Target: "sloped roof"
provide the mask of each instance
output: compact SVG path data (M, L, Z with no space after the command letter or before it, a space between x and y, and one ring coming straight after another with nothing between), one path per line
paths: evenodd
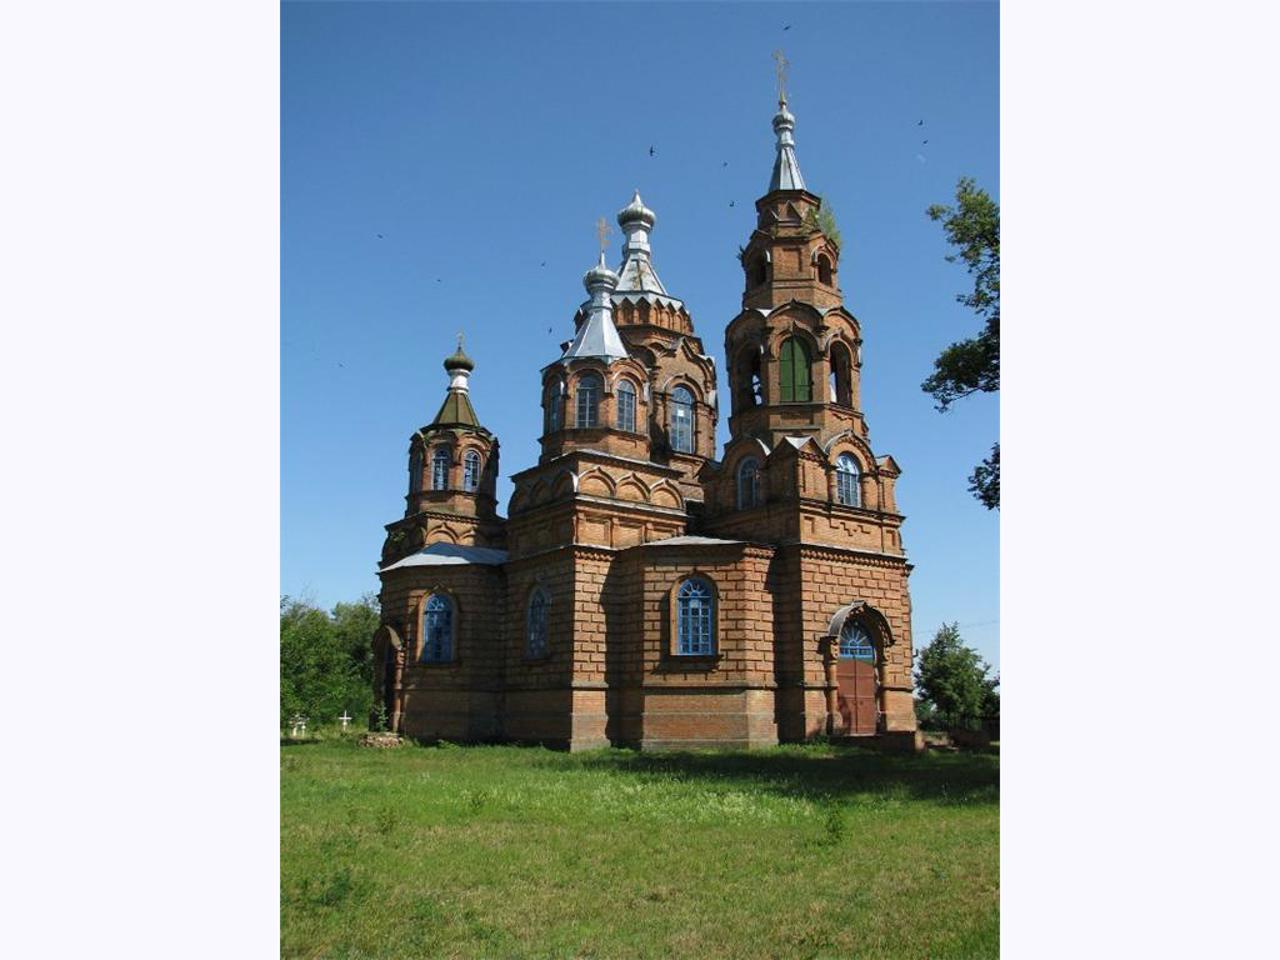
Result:
M438 542L429 545L418 552L380 569L379 573L409 567L475 564L492 566L505 563L508 558L508 551Z
M469 398L468 392L464 390L450 389L446 395L444 402L433 420L431 425L449 425L458 424L475 427L481 427L480 423Z

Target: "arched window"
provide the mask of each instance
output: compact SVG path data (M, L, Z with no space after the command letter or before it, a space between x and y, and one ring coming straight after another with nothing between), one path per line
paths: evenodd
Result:
M558 431L561 427L561 399L559 385L553 385L547 392L545 399L545 432L549 434Z
M767 263L763 254L756 254L749 262L747 266L747 285L749 289L762 285L767 281Z
M817 259L817 270L819 282L829 286L832 284L832 268L830 260L824 255L819 255Z
M759 349L753 345L743 350L739 356L736 376L737 406L740 411L763 404L762 392L761 361Z
M812 396L810 379L811 371L810 358L808 349L802 341L793 337L783 343L780 354L780 382L782 402L809 402Z
M875 650L872 638L868 630L860 622L850 619L845 621L839 640L839 658L844 659L851 659L875 663Z
M844 453L837 460L837 499L840 504L854 506L860 506L860 472L856 461L851 454Z
M693 419L694 401L692 393L683 386L678 386L671 392L670 434L672 447L675 451L690 453L694 452L694 436Z
M442 446L435 450L432 460L432 488L436 490L444 490L448 488L448 477L450 458L448 450Z
M468 492L475 492L478 488L481 470L481 459L479 453L474 450L469 450L464 456L464 466L463 489Z
M527 614L526 653L527 658L537 658L545 656L548 652L548 617L550 597L545 588L538 586L530 596Z
M578 379L576 386L576 428L589 428L598 426L599 420L599 403L602 390L602 382L596 374L586 374Z
M830 374L829 381L831 401L847 406L853 406L852 393L852 364L849 349L842 344L837 342L832 344L829 358Z
M697 577L684 580L677 593L677 654L690 656L715 654L714 624L715 620L715 603L713 589L707 581Z
M410 493L417 493L421 491L423 482L423 475L424 461L422 449L415 447L411 454L409 470L410 474Z
M616 388L616 425L619 430L634 432L636 428L636 393L634 385L628 379L620 379Z
M436 593L428 597L423 609L422 651L420 660L430 663L451 661L453 657L453 603L449 597Z
M760 503L759 488L759 461L753 457L749 457L740 462L737 473L737 493L738 509L744 509L754 507Z

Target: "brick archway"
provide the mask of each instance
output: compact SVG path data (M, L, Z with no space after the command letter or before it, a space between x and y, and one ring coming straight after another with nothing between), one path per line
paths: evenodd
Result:
M405 647L397 631L390 624L383 624L376 631L372 640L375 700L370 723L371 728L375 726L380 705L385 707L388 729L392 732L399 732L402 710L402 679L405 660Z
M823 642L827 684L827 727L829 735L872 736L880 732L884 713L884 680L885 648L893 643L892 632L884 615L864 600L856 600L838 609L831 620Z

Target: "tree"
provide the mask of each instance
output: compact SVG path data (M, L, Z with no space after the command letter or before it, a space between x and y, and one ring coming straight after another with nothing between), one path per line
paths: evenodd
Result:
M355 716L367 716L372 706L371 640L380 620L376 598L368 594L355 603L338 603L330 615L306 602L282 598L280 627L281 723L298 713L308 716L314 724L334 721L344 710Z
M931 705L941 725L949 728L976 729L984 718L999 713L998 677L989 677L990 668L975 651L964 644L957 624L942 624L931 642L917 654L916 684L921 699Z
M946 412L953 402L978 392L997 392L1000 384L1000 267L999 206L972 178L962 177L957 184L955 206L935 204L926 209L930 220L942 223L948 242L957 252L945 256L948 262L963 261L974 280L973 292L957 294L957 301L974 310L983 322L982 330L974 337L951 344L934 361L934 371L922 384L922 389L935 398L939 412ZM987 509L999 508L1000 464L998 441L970 478L970 490Z

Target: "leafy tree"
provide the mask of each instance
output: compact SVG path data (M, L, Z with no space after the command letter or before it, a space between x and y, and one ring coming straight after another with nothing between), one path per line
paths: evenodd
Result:
M975 651L964 644L957 624L942 624L931 642L917 654L916 683L921 699L929 703L943 727L976 730L984 716L999 715L998 677L989 677L990 668Z
M346 709L352 717L367 716L372 706L371 641L379 622L378 602L371 594L354 603L339 603L330 615L304 601L282 598L280 632L281 699L280 704L282 725L297 712L308 716L313 724L332 722Z
M922 384L922 389L935 398L939 412L946 412L953 402L978 392L998 392L1000 383L1000 251L999 206L972 178L962 177L957 184L955 206L935 204L926 209L930 220L942 223L948 242L957 252L946 256L948 262L963 261L974 280L973 292L957 294L957 301L974 310L983 323L981 331L974 337L951 344L934 361L934 371ZM999 507L1000 463L998 441L970 478L970 491L989 509Z

